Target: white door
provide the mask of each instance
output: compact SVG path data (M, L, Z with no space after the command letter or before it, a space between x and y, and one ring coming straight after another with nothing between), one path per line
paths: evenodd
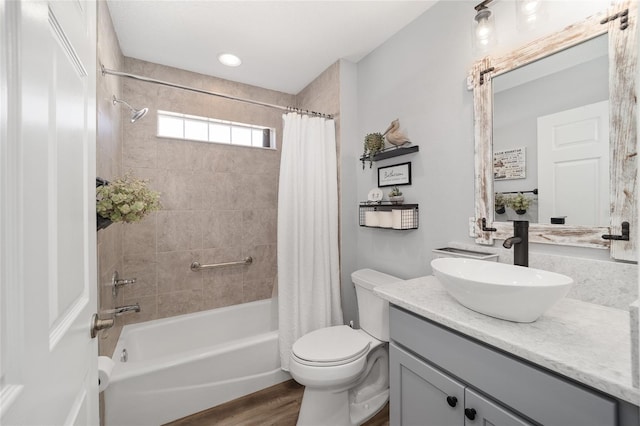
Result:
M0 425L51 425L98 424L97 359L97 341L90 339L90 319L96 308L95 142L96 22L96 4L91 1L28 1L0 0L0 278Z
M538 118L538 183L539 223L550 224L550 217L566 216L566 225L609 226L610 216L609 173L609 127L608 101L596 103Z

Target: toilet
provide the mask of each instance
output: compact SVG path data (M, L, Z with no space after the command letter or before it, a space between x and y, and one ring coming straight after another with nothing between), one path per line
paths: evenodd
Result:
M388 352L389 328L389 306L387 301L380 298L372 292L375 287L400 281L400 279L371 269L363 269L351 273L352 281L355 286L359 312L360 330L343 325L324 328L313 331L299 338L293 345L290 360L290 373L294 379L305 387L297 425L302 426L330 425L335 426L352 426L362 424L383 408L389 397L389 375Z

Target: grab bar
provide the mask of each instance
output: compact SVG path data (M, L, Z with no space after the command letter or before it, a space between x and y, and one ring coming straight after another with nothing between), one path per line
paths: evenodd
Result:
M205 265L201 265L199 262L195 261L191 264L191 270L195 272L199 271L203 269L210 269L214 268L230 266L239 265L250 265L253 261L252 257L248 256L244 260L240 261L229 262L213 264Z

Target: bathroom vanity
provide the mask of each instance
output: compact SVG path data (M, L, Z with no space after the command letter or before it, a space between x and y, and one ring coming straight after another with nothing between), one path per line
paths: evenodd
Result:
M471 425L475 424L512 425L562 425L599 426L610 425L629 426L638 424L639 389L632 386L631 369L631 348L628 312L567 298L563 298L534 323L516 323L492 318L465 308L449 296L435 277L428 276L376 288L375 292L392 304L390 312L390 419L392 425Z

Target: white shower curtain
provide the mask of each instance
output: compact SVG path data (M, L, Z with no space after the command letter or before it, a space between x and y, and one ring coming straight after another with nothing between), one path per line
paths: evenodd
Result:
M289 371L289 357L293 343L301 336L316 329L341 324L343 320L340 299L338 235L337 163L334 120L305 116L295 113L289 113L283 116L284 124L278 196L278 233L277 237L278 273L279 331L280 356L283 370Z

